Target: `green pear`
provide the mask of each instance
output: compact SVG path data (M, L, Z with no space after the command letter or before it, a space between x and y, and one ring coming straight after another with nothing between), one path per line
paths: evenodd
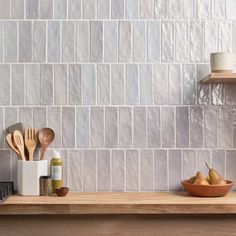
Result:
M203 173L199 172L198 171L195 178L195 182L194 180L193 184L204 185L209 185L209 183L206 179L206 178Z
M222 185L227 184L226 180L220 176L220 174L214 169L209 167L207 163L205 163L207 167L209 170L209 174L210 184L213 185Z

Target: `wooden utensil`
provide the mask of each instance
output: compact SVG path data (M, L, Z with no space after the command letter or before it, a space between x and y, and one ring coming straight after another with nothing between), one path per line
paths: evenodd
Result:
M54 140L55 136L55 134L53 130L49 128L44 128L40 130L39 130L38 134L38 138L41 145L42 150L41 151L40 160L43 160L44 159L44 155L47 149L50 144Z
M6 141L10 148L18 155L20 159L22 159L20 154L17 148L14 146L12 138L13 138L11 133L9 133L6 137Z
M22 160L26 160L24 152L24 140L22 135L20 131L16 130L15 130L13 134L14 144L15 142L16 147L18 150L21 156Z
M25 136L24 134L25 145L29 153L29 161L33 161L33 155L35 148L37 144L38 139L37 136L37 132L35 128L28 128L26 129L25 130Z

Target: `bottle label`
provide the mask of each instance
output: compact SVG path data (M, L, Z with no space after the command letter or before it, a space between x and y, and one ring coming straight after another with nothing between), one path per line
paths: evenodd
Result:
M51 175L52 180L62 180L62 166L52 166L52 177Z

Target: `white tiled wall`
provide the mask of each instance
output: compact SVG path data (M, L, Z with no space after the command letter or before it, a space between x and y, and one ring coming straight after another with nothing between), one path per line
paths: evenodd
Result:
M56 138L52 148L60 150L65 162L65 184L78 191L163 191L180 189L180 180L193 175L197 169L206 173L205 161L218 169L226 177L236 181L236 85L202 85L197 82L209 72L209 53L216 51L236 51L236 0L0 0L0 180L16 179L16 157L9 150L4 141L5 129L12 124L20 121L29 126L41 127L48 126L56 130ZM51 158L52 153L50 149L46 157Z

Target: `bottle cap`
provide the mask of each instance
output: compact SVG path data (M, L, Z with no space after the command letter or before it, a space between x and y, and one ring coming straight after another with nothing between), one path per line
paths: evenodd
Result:
M57 158L60 159L61 157L59 152L54 150L53 153L53 158Z

